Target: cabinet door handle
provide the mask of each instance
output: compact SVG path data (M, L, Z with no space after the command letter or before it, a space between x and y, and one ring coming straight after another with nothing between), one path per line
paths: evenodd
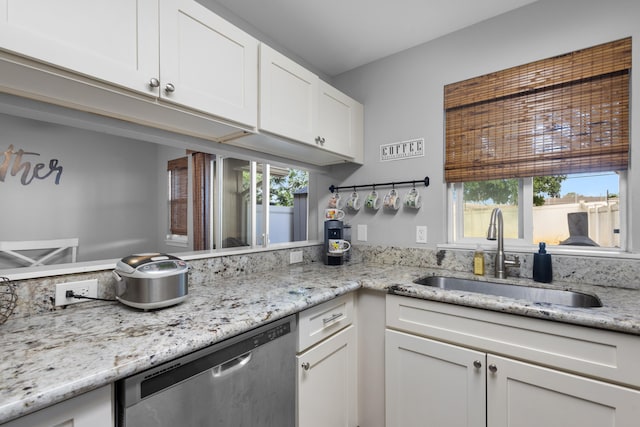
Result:
M171 83L167 83L165 86L165 92L170 93L174 92L175 90L175 86Z
M498 369L496 365L494 364L490 364L488 367L489 371L493 373L497 372Z
M325 325L343 316L343 313L336 313L329 317L323 319L323 324Z
M151 88L155 88L159 87L160 83L158 79L154 77L152 77L149 81L149 87Z
M310 368L310 364L307 362L303 363L302 362L301 366L303 370L308 371Z
M482 366L482 364L480 360L476 360L473 362L473 366L477 369L480 369Z

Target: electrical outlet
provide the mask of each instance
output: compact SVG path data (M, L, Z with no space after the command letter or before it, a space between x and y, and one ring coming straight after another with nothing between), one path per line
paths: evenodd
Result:
M427 242L427 226L416 226L416 243L426 244Z
M290 254L290 264L299 263L303 262L303 251L299 250L301 251L291 251Z
M93 298L97 298L97 279L92 279L90 280L80 281L56 284L55 295L55 306L67 305L90 301L87 299L80 299L72 297L66 297L66 291L73 291L74 294Z

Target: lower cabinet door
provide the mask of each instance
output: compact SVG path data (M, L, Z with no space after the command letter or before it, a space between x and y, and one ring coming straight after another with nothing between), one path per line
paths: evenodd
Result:
M108 385L86 393L33 413L9 422L2 427L114 427L114 422L112 396L112 385Z
M297 427L357 427L357 370L356 335L354 326L350 326L318 344L298 356L297 381L298 388L297 393L298 398L297 407Z
M420 426L449 427L484 427L486 422L486 383L485 353L475 351L387 329L385 342L386 408L386 427L415 427Z
M488 368L487 381L488 397L487 406L489 427L564 427L569 426L592 427L635 427L640 425L640 392L635 390L606 383L492 355L487 355Z

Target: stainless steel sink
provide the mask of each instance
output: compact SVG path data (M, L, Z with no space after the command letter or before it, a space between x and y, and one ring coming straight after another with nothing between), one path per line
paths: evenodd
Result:
M558 304L573 307L602 307L601 301L597 295L571 291L515 285L439 276L429 276L414 280L416 284L439 288L445 290L453 290L499 296L530 301L536 303Z

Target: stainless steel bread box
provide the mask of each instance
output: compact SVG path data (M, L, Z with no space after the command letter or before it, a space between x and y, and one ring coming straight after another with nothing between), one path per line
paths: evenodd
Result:
M145 310L161 308L177 304L185 300L188 295L188 263L175 256L159 253L146 253L127 256L119 261L113 273L117 281L116 298L125 305Z

